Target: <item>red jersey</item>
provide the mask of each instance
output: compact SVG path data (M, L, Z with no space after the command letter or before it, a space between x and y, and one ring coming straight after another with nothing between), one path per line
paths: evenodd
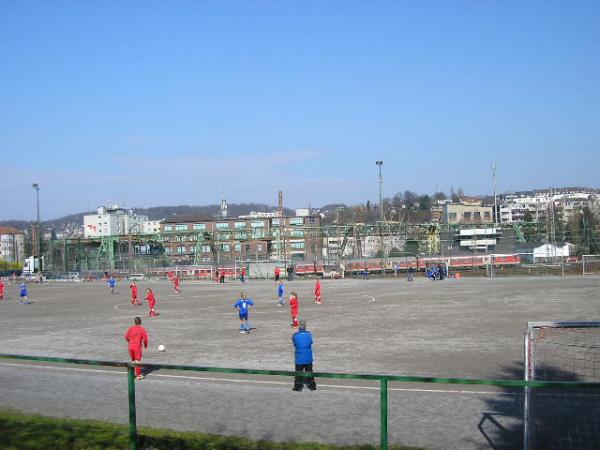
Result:
M143 344L146 349L148 345L148 338L146 330L140 325L135 325L130 327L127 331L125 335L125 340L127 340L129 344L129 349L134 350L141 350Z
M299 305L298 298L294 296L292 296L289 301L291 312L292 317L297 316L298 314L299 309Z
M0 293L3 294L4 292L4 287L5 287L3 282L1 280L0 282Z
M130 286L131 292L132 297L137 297L138 293L138 288L136 284L134 283L133 282Z
M144 299L147 300L150 306L153 307L155 304L156 300L153 292L152 291L148 292L147 297Z
M319 281L317 280L315 287L315 291L314 292L315 296L320 296L321 292L321 286Z
M276 267L274 270L275 275L278 276L280 275L281 271L279 267Z

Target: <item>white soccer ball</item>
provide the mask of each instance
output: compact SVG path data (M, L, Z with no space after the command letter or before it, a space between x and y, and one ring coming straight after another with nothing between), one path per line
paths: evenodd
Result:
M165 350L165 346L162 344L161 343L158 347L158 351L160 352L164 352Z

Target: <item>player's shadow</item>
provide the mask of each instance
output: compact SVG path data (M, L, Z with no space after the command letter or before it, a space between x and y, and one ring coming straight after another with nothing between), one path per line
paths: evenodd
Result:
M600 389L550 388L530 388L529 393L527 427L525 427L525 406L526 392L524 388L504 388L501 395L493 396L486 400L488 410L483 412L477 427L489 445L482 448L491 448L495 450L524 449L524 433L527 428L528 449L589 450L600 448ZM544 380L561 381L583 381L575 374L563 369L549 366L540 366L535 369L544 375ZM501 378L523 380L523 363L516 363L512 366L506 368Z
M148 367L142 366L141 371L142 375L145 377L154 372L156 372L160 370L159 368Z

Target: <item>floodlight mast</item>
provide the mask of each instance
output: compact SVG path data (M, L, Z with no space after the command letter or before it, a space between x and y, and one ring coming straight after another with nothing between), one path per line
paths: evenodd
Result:
M375 162L377 163L376 164L379 168L379 201L380 215L380 219L383 223L384 219L384 214L382 200L382 185L383 181L382 176L382 172L383 160L379 160Z
M36 192L36 211L37 211L36 215L37 219L36 218L35 233L35 240L34 245L35 247L34 256L38 258L40 257L40 248L41 244L40 235L40 213L39 192L40 188L38 183L32 183L32 187Z

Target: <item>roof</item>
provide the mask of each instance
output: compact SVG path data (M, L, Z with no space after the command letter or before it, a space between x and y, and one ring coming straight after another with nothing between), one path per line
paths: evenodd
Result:
M23 234L25 233L21 230L17 229L13 227L7 226L0 226L0 234Z
M165 219L160 223L189 223L204 222L214 220L210 215L194 214L177 214Z

